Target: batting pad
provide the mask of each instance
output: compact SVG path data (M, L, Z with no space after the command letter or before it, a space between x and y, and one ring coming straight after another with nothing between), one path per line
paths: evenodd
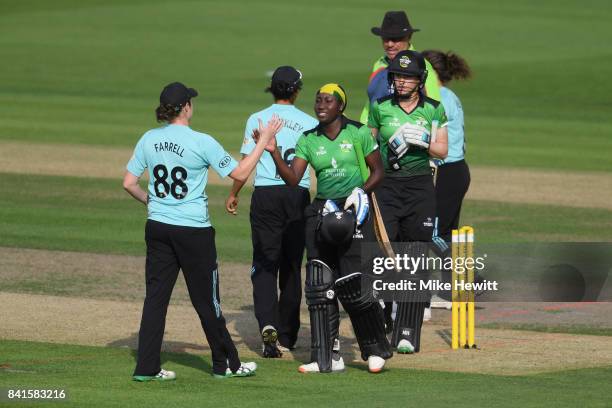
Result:
M361 351L361 356L364 361L368 359L369 356L374 355L387 359L392 356L392 350L385 333L385 328L383 312L382 308L379 302L370 300L373 299L366 293L361 292L363 287L370 287L372 285L362 286L362 279L368 279L370 278L358 272L341 278L336 281L336 289L338 298L349 316Z
M305 296L310 316L311 330L311 358L318 363L320 372L332 372L332 350L334 337L337 337L337 331L339 316L338 306L335 297L333 272L330 267L321 261L317 260L307 262L306 269Z

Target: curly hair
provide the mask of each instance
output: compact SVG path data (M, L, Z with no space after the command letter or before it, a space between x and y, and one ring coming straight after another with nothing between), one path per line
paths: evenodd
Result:
M156 118L158 122L165 122L170 123L180 115L183 106L179 105L164 104L160 104L155 110Z
M426 50L421 53L432 65L442 83L447 83L454 79L461 80L469 79L472 75L471 70L465 59L456 54L451 51L445 52L437 50Z

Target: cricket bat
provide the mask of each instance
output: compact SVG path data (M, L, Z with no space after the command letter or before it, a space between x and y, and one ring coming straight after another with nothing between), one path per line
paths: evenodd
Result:
M431 143L435 143L437 140L438 121L434 120L433 122L432 120L431 131ZM432 170L433 182L434 186L436 185L438 172L438 165L432 160L430 160L430 165L433 171Z
M395 259L395 253L391 245L376 198L375 193L371 192L371 200L370 207L372 208L373 212L374 231L380 247L387 258ZM356 152L361 175L364 182L368 179L369 173L365 160L364 152L359 140L353 140L354 147Z

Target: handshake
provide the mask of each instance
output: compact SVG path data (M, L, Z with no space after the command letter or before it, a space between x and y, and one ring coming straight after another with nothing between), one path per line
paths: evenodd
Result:
M405 123L399 128L398 128L388 142L388 146L390 151L390 159L398 160L405 155L411 146L421 149L428 150L430 143L430 132L425 127L409 123ZM396 163L398 167L395 169L399 169L399 165Z

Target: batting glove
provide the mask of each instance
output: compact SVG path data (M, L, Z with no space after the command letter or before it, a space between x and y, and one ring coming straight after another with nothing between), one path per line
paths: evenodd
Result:
M424 149L428 149L430 141L430 133L425 127L408 123L406 123L399 128L398 128L388 142L389 149L399 158L400 158L409 150L410 146L414 146Z
M346 200L344 207L345 210L352 206L355 209L356 221L357 226L360 226L364 221L367 216L369 209L369 201L366 193L362 189L357 187L352 191L350 195Z
M324 205L322 212L323 217L324 216L330 213L331 213L335 212L340 210L339 209L336 203L332 200L327 200Z

